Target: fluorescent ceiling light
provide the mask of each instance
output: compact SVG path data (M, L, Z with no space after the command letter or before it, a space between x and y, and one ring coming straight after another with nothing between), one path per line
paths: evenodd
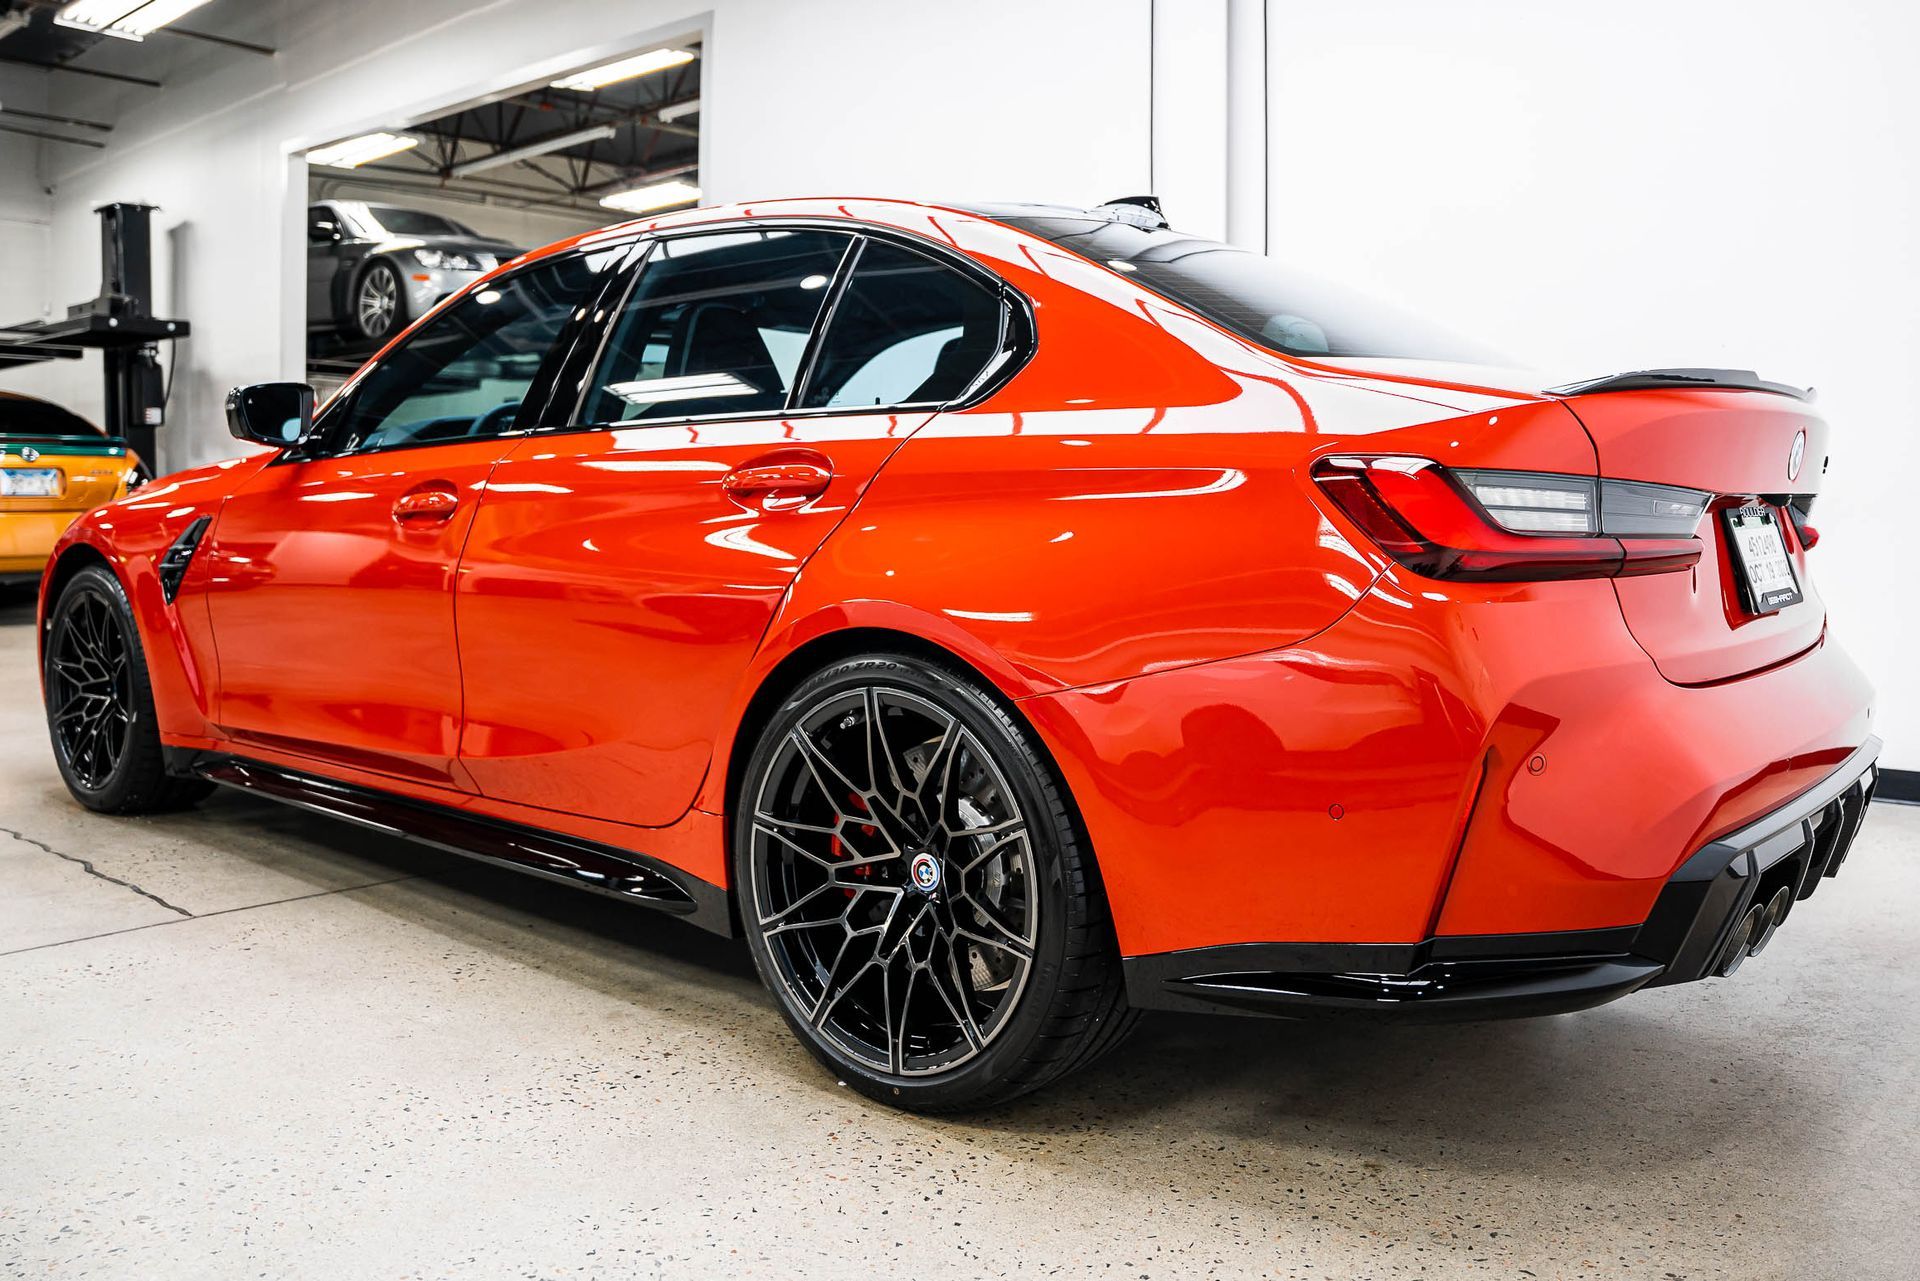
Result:
M139 40L204 4L208 0L73 0L56 14L54 20L57 24L133 40Z
M701 99L697 98L663 108L657 113L657 119L665 124L689 115L697 113L701 110Z
M698 202L701 192L697 185L676 179L616 192L601 199L599 203L604 207L628 212L641 213L676 205Z
M694 52L678 49L657 49L594 68L574 73L551 82L551 87L585 92L685 64L696 58Z
M306 155L309 164L337 168L352 169L376 160L411 149L419 145L420 139L411 136L387 132L376 132L312 149Z
M450 170L451 176L460 177L488 170L588 142L614 137L619 131L618 126L608 123L541 140L518 148L497 152L455 165Z

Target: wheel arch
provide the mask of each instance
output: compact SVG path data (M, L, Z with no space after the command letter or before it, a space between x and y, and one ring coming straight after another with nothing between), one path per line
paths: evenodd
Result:
M1099 856L1081 808L1051 743L1021 707L1021 699L1033 692L1008 668L996 675L955 646L944 645L920 633L891 625L866 623L817 632L789 648L760 676L739 715L733 719L732 732L725 744L710 801L725 820L721 823L725 867L733 867L733 815L741 792L745 770L759 735L782 701L813 674L841 659L876 653L898 653L922 659L999 695L1006 712L1022 730L1053 776L1078 839L1085 850L1097 890L1105 898L1099 871ZM739 885L729 884L728 892L737 913Z
M67 584L82 570L90 565L102 566L120 580L123 591L129 586L110 558L92 544L82 541L75 541L57 553L43 574L39 604L38 626L36 633L42 664L53 610Z

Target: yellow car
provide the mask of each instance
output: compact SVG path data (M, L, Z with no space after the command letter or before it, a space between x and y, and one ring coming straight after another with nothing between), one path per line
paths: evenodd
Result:
M147 478L147 470L125 441L111 438L85 420L52 403L16 393L0 392L0 586L38 581L48 554L59 537L78 515L130 492Z

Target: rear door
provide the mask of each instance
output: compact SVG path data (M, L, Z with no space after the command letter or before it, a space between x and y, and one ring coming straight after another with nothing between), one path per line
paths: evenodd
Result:
M454 635L453 586L458 559L487 477L507 450L523 403L542 388L542 369L579 317L582 302L603 262L583 254L545 260L463 299L427 322L346 389L322 418L317 445L264 467L228 498L211 533L207 598L221 672L218 724L238 742L440 784L458 783L454 770L462 689Z
M1668 679L1685 685L1730 679L1792 658L1820 640L1826 616L1790 506L1809 508L1820 487L1827 453L1827 426L1804 400L1764 391L1697 388L1606 392L1575 397L1566 402L1594 439L1602 476L1698 489L1713 496L1697 533L1707 547L1693 572L1618 578L1614 581L1628 628Z
M568 427L521 442L495 471L469 537L458 589L458 620L467 704L460 760L483 794L508 801L642 825L665 825L686 812L707 770L727 706L785 591L888 456L942 404L960 395L997 350L1003 323L998 295L953 266L905 246L835 231L796 227L683 235L658 242L609 327L609 337Z

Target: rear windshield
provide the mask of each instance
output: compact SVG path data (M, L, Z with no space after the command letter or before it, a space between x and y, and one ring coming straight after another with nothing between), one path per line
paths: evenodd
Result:
M105 439L104 434L87 421L56 405L38 400L0 396L0 437L16 436L70 438L96 442Z
M1302 357L1363 357L1495 363L1501 357L1419 319L1258 254L1167 230L1150 230L1097 217L1062 214L1008 214L995 211L990 216L1125 273L1144 286L1187 307L1235 333L1272 350Z

